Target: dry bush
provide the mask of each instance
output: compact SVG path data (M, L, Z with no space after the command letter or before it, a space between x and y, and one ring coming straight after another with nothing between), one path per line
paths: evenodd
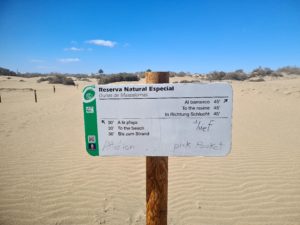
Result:
M251 79L248 81L253 82L262 82L266 81L262 78L258 78L256 79Z
M267 76L276 77L282 77L283 75L278 72L276 72L270 69L271 68L265 68L259 67L255 69L251 72L250 77L250 78L253 77L263 77Z
M54 75L56 76L46 77L42 77L36 81L39 82L37 83L48 81L48 83L53 84L58 84L71 85L75 85L75 84L72 78L67 77L60 75Z
M179 77L183 77L188 75L188 74L184 72L181 72L174 74L174 76Z
M223 80L234 80L243 81L249 78L248 77L243 71L244 70L238 70L234 72L225 73L227 74L223 77Z
M280 73L285 73L289 75L291 74L300 75L300 68L295 66L294 67L288 66L280 68L276 71Z
M259 67L255 69L251 72L250 77L265 76L271 75L273 72L274 71L269 68L268 68Z
M169 77L175 77L176 75L176 73L174 72L169 72Z
M273 72L270 76L275 77L283 77L283 75L282 74L277 72Z
M145 78L145 73L140 73L139 76L140 80L141 79Z
M107 84L116 82L129 81L138 81L140 79L139 76L127 73L118 73L120 74L106 75L100 76L100 78L98 78L98 84Z
M179 83L202 83L200 81L194 80L181 80L183 81L179 81Z
M48 77L42 77L38 79L37 82L37 83L46 82L44 81L48 81L51 79Z
M87 78L78 78L79 81L82 81L91 82L91 80Z
M226 75L226 73L222 71L218 72L219 71L214 71L208 74L207 75L207 79L211 81L214 80L223 80Z
M68 77L64 79L63 82L64 85L71 85L75 86L75 83L72 78L68 78Z

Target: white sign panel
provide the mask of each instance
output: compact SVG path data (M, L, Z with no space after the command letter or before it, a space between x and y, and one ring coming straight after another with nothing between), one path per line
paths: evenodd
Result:
M92 87L87 87L84 91L84 107L87 151L92 155L109 156L113 155L124 156L226 156L231 150L232 90L230 84L224 83L215 83L213 84L164 84L130 85L100 85Z

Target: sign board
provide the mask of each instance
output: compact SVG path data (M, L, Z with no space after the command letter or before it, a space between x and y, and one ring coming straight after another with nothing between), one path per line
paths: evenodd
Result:
M89 154L96 156L110 156L114 155L121 156L224 156L228 154L231 148L232 90L231 85L226 83L214 83L212 84L156 84L134 85L105 85L87 86L83 91L83 99L86 147Z

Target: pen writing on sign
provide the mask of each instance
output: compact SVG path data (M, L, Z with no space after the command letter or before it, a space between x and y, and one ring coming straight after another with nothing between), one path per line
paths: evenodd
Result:
M222 142L216 143L211 143L213 142L207 143L202 142L204 141L198 141L195 143L188 141L183 142L174 144L173 150L175 151L186 150L216 150L214 151L222 150L223 144Z
M125 144L120 141L118 143L114 143L114 141L105 141L105 142L102 148L102 151L127 151L134 150L134 145L131 145Z
M193 122L196 126L196 130L204 132L209 132L213 126L215 121L216 120L210 120L209 122L205 121L207 122L203 122L202 120L196 120Z

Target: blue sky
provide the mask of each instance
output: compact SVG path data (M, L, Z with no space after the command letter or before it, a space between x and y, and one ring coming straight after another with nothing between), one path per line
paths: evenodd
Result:
M259 66L265 66L275 69L286 65L300 66L300 0L275 0L269 1L259 0L233 1L209 0L201 1L151 0L147 1L95 0L51 0L47 1L29 0L0 0L0 66L16 71L25 72L53 72L86 73L97 72L101 67L106 73L143 71L149 68L155 71L184 71L205 73L216 70L230 71L238 69L249 71Z

